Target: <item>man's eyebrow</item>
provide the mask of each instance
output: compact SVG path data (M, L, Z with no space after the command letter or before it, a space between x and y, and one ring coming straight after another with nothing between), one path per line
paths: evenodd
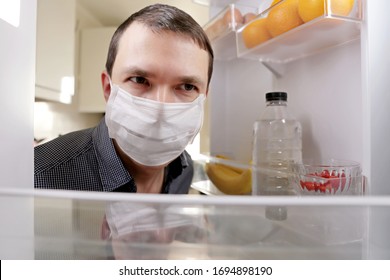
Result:
M191 84L195 84L203 86L204 84L204 82L199 77L195 76L181 76L183 77L179 77L179 79L182 83Z
M125 73L139 76L146 77L150 77L154 75L148 71L138 67L127 67L129 68L125 68L124 71Z

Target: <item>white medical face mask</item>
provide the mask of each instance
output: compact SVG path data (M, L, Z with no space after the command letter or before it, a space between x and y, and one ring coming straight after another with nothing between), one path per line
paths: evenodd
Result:
M193 101L189 103L164 103L134 96L113 83L107 105L105 118L109 133L110 138L115 139L120 149L136 162L146 166L158 166L163 165L177 158L193 140L200 130L203 120L203 112L205 95L201 94Z
M169 206L165 208L159 207L158 209L148 205L122 201L124 202L111 202L107 205L105 214L111 237L114 238L118 238L137 233L148 233L158 232L162 230L174 229L178 229L193 226L201 228L205 228L203 216L186 215L182 214L182 208L178 206ZM138 236L141 240L143 236Z

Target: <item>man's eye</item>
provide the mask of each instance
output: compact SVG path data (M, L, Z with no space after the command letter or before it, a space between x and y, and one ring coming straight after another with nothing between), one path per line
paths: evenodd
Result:
M181 90L182 89L186 91L192 91L197 89L196 86L195 86L191 84L184 84L181 86Z
M148 82L147 79L143 77L131 77L130 80L131 81L138 84L146 84L147 86Z

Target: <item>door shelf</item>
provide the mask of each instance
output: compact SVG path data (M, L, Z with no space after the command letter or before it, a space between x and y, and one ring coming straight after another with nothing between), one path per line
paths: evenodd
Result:
M323 51L332 47L347 43L360 37L361 9L361 1L359 0L338 2L334 1L324 1L324 7L306 6L301 5L303 2L288 0L283 0L275 4L274 1L254 19L237 30L236 34L237 52L237 57L259 60L263 62L281 63L285 63Z
M360 22L325 16L306 23L278 36L271 39L251 49L247 49L244 45L242 38L242 32L243 28L236 33L237 39L237 57L275 63L286 63L324 51L330 48L345 44L360 38Z
M265 24L268 20L271 13L284 7L290 0L284 0L271 6L271 1L266 5L267 9L263 9L257 16L249 21L233 25L229 24L229 27L224 29L216 36L210 36L216 59L223 60L229 60L235 58L242 58L260 61L268 65L277 64L284 64L305 57L322 52L330 48L345 44L360 38L360 33L362 17L361 0L355 0L352 8L346 11L341 12L331 5L334 2L329 2L324 9L324 13L321 15L305 22L302 20L296 27L276 35L274 30L273 38L266 26L258 26L249 39L245 33L246 28L261 21ZM215 26L218 21L227 13L226 9L215 17L205 26L205 30L211 26ZM257 39L258 33L261 28L267 28L265 32L268 34L263 41ZM235 9L234 4L230 4L230 9ZM275 72L281 72L276 69Z
M254 7L235 4L230 4L226 6L203 27L207 35L210 40L215 54L215 58L219 60L229 60L237 57L236 42L236 30L241 27L246 23L250 21L258 15L258 10Z

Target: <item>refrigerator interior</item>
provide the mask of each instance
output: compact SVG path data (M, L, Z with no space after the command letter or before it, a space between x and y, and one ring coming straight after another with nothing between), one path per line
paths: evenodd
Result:
M356 0L353 14L353 18L328 15L303 24L250 50L243 49L242 34L244 26L230 26L228 31L212 41L216 55L215 70L209 93L209 118L210 154L214 156L220 154L229 156L234 160L247 163L251 161L252 137L252 126L265 107L265 93L272 91L286 91L288 95L288 103L289 109L303 125L303 158L342 159L354 160L361 163L363 174L366 178L366 195L389 195L390 191L387 175L390 164L390 150L388 146L390 139L390 110L388 110L390 81L387 76L390 70L390 57L388 53L390 38L385 35L390 22L387 12L390 7L390 3L384 0L376 1ZM262 14L272 1L252 1L248 0L226 1L210 1L210 22L215 22L222 14L226 6L233 3L236 8L251 6L258 7L258 12ZM387 228L379 228L383 220L374 217L370 221L367 238L368 244L377 238L383 240ZM371 250L372 255L381 255L379 248Z
M362 52L360 34L356 33L347 41L339 42L323 47L318 45L315 51L307 50L310 40L315 40L305 30L305 24L303 24L298 38L292 39L297 34L289 35L290 39L283 34L281 39L273 38L272 42L266 42L272 49L284 48L283 54L270 59L255 48L252 55L218 56L221 47L235 48L240 38L232 37L230 44L220 44L219 39L213 41L216 51L215 69L210 89L210 151L212 155L226 154L237 160L249 162L251 158L252 125L261 114L265 106L265 93L272 91L286 91L288 95L288 103L289 109L301 123L303 128L303 158L336 158L353 160L363 163L363 129ZM258 6L258 1L229 1L236 2L238 9L244 4ZM211 11L215 11L218 18L219 1L211 1ZM343 29L320 35L325 37L345 31ZM360 22L353 22L354 29L361 30ZM310 26L317 32L323 32L320 26ZM296 32L291 30L286 33ZM283 61L278 61L281 56Z
M122 258L193 259L228 259L390 259L390 243L388 237L390 231L389 188L386 175L389 167L390 152L387 146L390 141L389 79L390 63L388 54L390 37L385 36L390 19L387 14L390 2L384 0L370 1L361 0L363 21L351 23L359 28L358 36L352 40L285 62L273 62L263 57L261 61L246 53L241 57L220 46L236 46L236 35L231 33L216 48L215 70L209 94L210 150L212 154L224 153L239 161L250 162L252 125L265 106L264 94L269 91L284 90L289 93L289 107L303 125L303 157L333 157L355 160L361 163L370 193L383 196L335 197L277 197L225 196L181 196L125 195L32 190L0 189L0 220L5 230L0 233L0 259L32 258L39 259L104 259L117 258L112 243L101 239L102 222L108 206L114 203L147 208L158 225L167 225L161 221L184 222L185 235L169 231L167 235L147 234L148 239L120 239L116 244ZM253 9L259 2L254 0L210 0L211 17L216 15L230 3L242 4ZM273 221L264 216L269 206L287 207L288 218L284 221ZM228 58L218 56L226 51Z
M390 104L389 81L386 76L389 71L390 57L386 49L390 46L390 39L384 35L390 19L384 12L389 5L387 1L374 1L356 0L352 18L329 15L307 22L252 49L243 50L242 33L245 26L229 25L228 30L211 41L215 51L215 68L209 91L209 121L210 155L224 154L235 160L249 162L251 158L253 123L261 114L265 106L265 94L270 91L286 91L288 95L288 103L289 109L301 123L303 128L303 158L327 159L332 158L353 160L361 163L364 174L367 178L367 193L378 194L390 194L385 174L390 166L390 151L386 147L390 140L389 127L389 110L385 109ZM226 10L227 5L233 5L244 13L251 7L256 7L259 14L273 1L252 1L248 0L228 1L210 1L210 23L216 22Z

